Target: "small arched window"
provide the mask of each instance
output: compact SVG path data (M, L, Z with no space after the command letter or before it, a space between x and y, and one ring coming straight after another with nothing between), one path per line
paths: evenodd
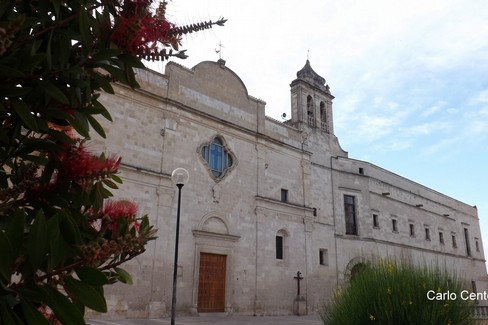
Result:
M327 121L326 110L326 106L324 102L320 102L320 116L321 130L325 132L327 132Z
M308 95L307 98L307 119L308 125L312 127L315 126L315 119L314 112L313 101L312 96Z
M234 160L232 155L226 148L223 142L223 140L218 137L215 137L210 144L201 146L201 154L203 158L206 162L212 173L213 177L219 178L223 176L228 169L234 165Z

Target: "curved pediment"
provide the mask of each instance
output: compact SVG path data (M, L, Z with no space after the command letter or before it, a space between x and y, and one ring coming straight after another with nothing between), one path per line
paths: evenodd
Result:
M226 67L224 60L219 60L218 62L204 61L189 69L170 61L166 66L165 73L169 78L168 93L169 97L192 108L214 116L228 120L249 128L255 128L256 118L258 114L264 116L264 102L249 95L246 87L239 76L230 69Z
M194 66L191 70L194 71L195 78L200 78L205 81L209 91L215 90L217 93L221 93L223 88L224 89L228 90L232 95L248 99L249 95L246 86L238 75L232 70L225 66L225 61L221 60L216 62L210 61L203 61ZM211 79L207 78L212 75Z

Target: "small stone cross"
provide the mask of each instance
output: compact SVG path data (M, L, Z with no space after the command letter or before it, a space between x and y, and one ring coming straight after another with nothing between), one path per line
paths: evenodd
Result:
M299 271L297 271L297 275L293 278L297 280L297 294L299 297L300 293L300 280L303 280L303 277L301 277L301 272Z

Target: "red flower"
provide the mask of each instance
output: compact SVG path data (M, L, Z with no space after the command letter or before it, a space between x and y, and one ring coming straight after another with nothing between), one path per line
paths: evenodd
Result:
M102 219L108 230L109 230L114 234L117 230L118 221L122 218L126 219L130 226L134 227L136 231L138 231L139 225L136 220L136 215L138 207L136 203L127 200L123 200L117 201L107 200L105 205L101 212ZM104 228L102 225L102 229Z
M66 179L78 181L82 183L87 182L101 178L104 178L111 174L115 173L118 169L121 161L120 157L114 155L107 158L102 156L98 157L91 154L87 151L82 143L77 146L70 147L66 152L62 152L58 154L59 163L58 178L62 180Z
M122 217L122 218L131 219L135 217L138 208L136 203L127 200L123 200L117 201L107 200L103 209L102 210L102 215L107 216L112 220L116 220Z
M148 9L152 1L146 0L132 0L124 11L120 13L120 20L115 27L111 38L114 43L121 49L135 55L143 55L149 53L157 52L159 42L165 46L169 45L178 46L179 42L179 38L174 35L170 36L169 31L176 26L164 19L164 6L159 8L156 15L151 14Z

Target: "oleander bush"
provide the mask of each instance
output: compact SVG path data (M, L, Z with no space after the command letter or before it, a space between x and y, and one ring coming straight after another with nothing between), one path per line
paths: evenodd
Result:
M473 301L461 299L460 294L464 289L464 283L458 275L443 268L431 266L417 266L405 261L379 260L365 264L351 279L338 288L332 302L324 306L321 316L323 323L329 325L353 325L366 324L411 325L415 324L422 325L428 324L437 325L443 324L462 325L472 324ZM457 299L453 300L445 299L428 299L428 290L432 290L429 297L440 297L436 294L446 293L443 298L447 298L449 293L455 293Z

